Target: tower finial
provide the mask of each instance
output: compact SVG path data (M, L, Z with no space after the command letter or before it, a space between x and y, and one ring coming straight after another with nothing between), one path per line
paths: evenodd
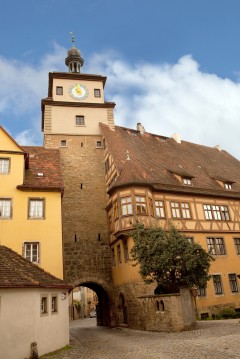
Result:
M71 36L72 34L72 40L71 38L72 43L72 47L75 47L75 41L74 32L70 32Z
M69 72L76 73L80 73L81 66L83 65L84 61L82 57L81 56L80 52L75 46L75 39L74 32L70 32L70 33L72 36L72 48L68 50L67 57L65 60L65 64L68 66L69 70Z

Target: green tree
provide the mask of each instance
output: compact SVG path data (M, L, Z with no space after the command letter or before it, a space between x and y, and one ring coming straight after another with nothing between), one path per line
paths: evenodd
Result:
M168 232L160 227L155 227L145 228L143 224L137 224L135 229L131 233L135 244L131 250L132 259L135 261L134 266L139 265L139 272L145 283L149 283L156 282L158 286L156 293L170 293L178 291L180 286L196 287L205 288L210 277L209 272L210 265L213 258L199 244L195 243L191 244L186 237L170 223Z

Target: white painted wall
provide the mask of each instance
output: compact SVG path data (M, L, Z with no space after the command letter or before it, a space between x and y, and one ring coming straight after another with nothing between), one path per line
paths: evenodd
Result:
M37 342L38 350L38 354L41 355L61 348L69 343L69 328L68 305L68 294L66 290L45 289L20 289L0 289L0 359L20 359L29 358L31 353L31 342ZM48 295L48 314L41 316L41 295ZM51 296L54 295L58 297L58 313L51 314ZM65 300L62 299L62 293L66 293Z

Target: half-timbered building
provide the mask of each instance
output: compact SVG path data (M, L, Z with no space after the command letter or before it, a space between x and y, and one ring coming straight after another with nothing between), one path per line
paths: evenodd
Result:
M207 288L199 288L196 302L199 316L203 317L214 312L217 307L225 306L240 307L240 289L239 285L240 269L240 162L218 146L212 148L184 141L176 134L171 137L165 137L145 132L144 127L139 123L136 130L115 126L114 129L102 124L101 128L105 150L105 167L106 189L109 196L107 208L110 236L110 243L112 254L113 280L117 286L122 287L126 284L139 281L139 275L136 267L131 266L129 251L133 244L129 231L139 221L146 226L157 225L167 228L168 222L172 221L179 230L191 241L195 241L212 254L215 260L212 264L210 272L212 276Z

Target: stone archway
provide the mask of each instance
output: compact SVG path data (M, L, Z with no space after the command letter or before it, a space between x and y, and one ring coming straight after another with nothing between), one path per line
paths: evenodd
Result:
M103 281L96 278L90 277L87 277L83 278L78 278L80 279L74 281L74 286L81 286L89 288L95 292L98 298L98 303L96 307L97 317L97 325L100 326L104 326L111 327L115 325L113 321L113 305L111 291L107 284Z

